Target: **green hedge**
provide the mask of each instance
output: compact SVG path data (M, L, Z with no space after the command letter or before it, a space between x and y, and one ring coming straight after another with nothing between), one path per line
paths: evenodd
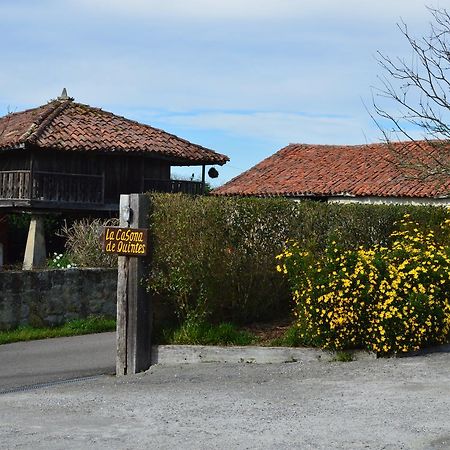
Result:
M151 194L152 206L150 216L150 225L154 247L152 267L147 282L148 288L172 303L177 315L182 319L195 316L215 322L231 320L240 323L259 320L268 320L287 313L291 308L290 292L286 281L275 269L275 256L281 252L287 239L293 239L318 258L332 241L338 241L340 248L351 249L361 246L368 248L376 244L388 245L397 222L407 213L424 228L437 230L445 215L445 208L429 207L370 205L342 205L308 201L296 202L284 199L264 199L201 197L167 194Z

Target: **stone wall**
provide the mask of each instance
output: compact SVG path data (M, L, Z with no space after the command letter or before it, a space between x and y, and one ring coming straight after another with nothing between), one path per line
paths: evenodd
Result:
M90 315L101 315L115 317L116 313L116 301L117 269L66 269L64 270L13 271L0 272L0 330L10 329L22 325L31 325L36 327L57 325L73 319L84 318Z

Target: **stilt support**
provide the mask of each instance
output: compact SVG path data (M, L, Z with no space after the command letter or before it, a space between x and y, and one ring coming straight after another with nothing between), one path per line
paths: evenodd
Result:
M23 264L23 270L30 270L45 267L46 263L46 250L44 228L44 217L35 215L31 219L26 246L25 254Z

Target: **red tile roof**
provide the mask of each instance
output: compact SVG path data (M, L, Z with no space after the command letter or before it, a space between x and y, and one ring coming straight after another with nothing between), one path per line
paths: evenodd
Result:
M221 165L229 161L228 157L153 127L139 123L87 105L77 103L70 99L57 99L37 108L11 114L0 118L0 149L7 149L34 145L40 148L73 151L121 152L155 154L174 158L181 164L217 164Z
M450 196L450 179L448 175L443 179L419 178L413 164L415 157L424 162L432 160L437 150L426 142L414 143L399 142L392 144L378 144L347 146L291 144L261 162L212 192L216 195L315 197L353 196L358 197L370 196L383 197L417 197L422 198ZM439 150L446 159L446 164L450 166L450 148L446 146ZM408 158L401 158L405 154L409 154Z

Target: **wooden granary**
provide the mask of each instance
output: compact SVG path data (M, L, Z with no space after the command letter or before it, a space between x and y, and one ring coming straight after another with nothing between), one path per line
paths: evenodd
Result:
M64 92L61 96L43 106L0 117L0 209L40 210L117 211L120 194L154 191L202 194L204 187L204 178L199 182L170 180L171 166L203 166L203 175L205 165L222 165L228 161L228 157L163 131L87 105L77 103Z
M68 97L65 88L60 97L36 108L6 115L0 119L0 215L12 212L30 212L34 217L29 231L35 235L34 242L39 240L39 216L51 212L78 214L109 214L118 212L120 194L154 191L161 192L181 192L191 194L203 194L205 186L205 166L210 165L223 165L228 161L228 157L159 129L127 119L101 109L78 103ZM202 181L171 180L171 170L172 166L202 166Z

